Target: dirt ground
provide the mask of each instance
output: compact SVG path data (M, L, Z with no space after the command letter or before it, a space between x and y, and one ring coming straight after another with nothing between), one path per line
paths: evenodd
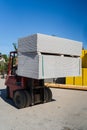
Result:
M52 102L43 104L37 105L30 107L22 109L19 109L15 108L12 101L5 98L6 92L5 90L4 79L0 79L0 130L87 130L87 101L86 103L87 97L87 91L68 90L62 89L51 89L53 94L53 98L54 100Z

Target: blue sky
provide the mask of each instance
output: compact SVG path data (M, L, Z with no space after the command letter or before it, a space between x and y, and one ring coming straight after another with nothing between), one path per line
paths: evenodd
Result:
M0 52L2 52L4 54L8 54L10 50L11 51L14 50L12 43L16 42L17 44L18 38L26 36L37 33L42 33L50 35L56 35L56 36L70 39L80 41L84 42L83 43L84 48L87 49L87 0L0 0Z

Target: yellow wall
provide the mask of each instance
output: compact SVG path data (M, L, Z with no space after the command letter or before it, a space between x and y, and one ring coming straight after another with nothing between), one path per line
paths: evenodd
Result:
M82 76L72 77L66 77L66 84L74 85L87 86L87 50L82 50L82 56L81 54L82 64Z
M73 85L74 83L74 77L66 77L66 84Z
M74 85L87 86L87 68L82 68L82 76L72 77L66 77L66 84Z
M87 86L87 68L83 68L83 86Z
M81 54L82 64L82 68L87 68L87 50L82 50L82 56Z
M82 82L82 76L78 76L76 77L75 78L75 84L73 85L78 85L82 86L83 85Z

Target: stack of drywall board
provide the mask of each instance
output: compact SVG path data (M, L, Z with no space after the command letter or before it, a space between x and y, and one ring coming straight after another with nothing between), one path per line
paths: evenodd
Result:
M31 78L40 79L53 78L71 76L76 76L80 75L81 62L80 57L82 46L83 45L79 42L62 38L40 34L34 34L34 35L19 39L18 44L18 75Z
M19 46L18 51L21 52L39 52L46 53L61 54L65 54L70 55L79 56L81 55L82 45L80 42L75 41L66 39L53 36L51 36L40 34L36 34L23 38L19 39L18 42L18 48Z

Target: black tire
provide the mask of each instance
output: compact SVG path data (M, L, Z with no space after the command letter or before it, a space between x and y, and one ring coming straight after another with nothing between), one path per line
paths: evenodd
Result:
M44 88L44 98L45 102L48 102L48 93L46 88Z
M27 107L26 106L26 102L27 104L26 100L27 102L26 96L23 90L17 90L14 94L14 95L13 99L16 107L20 109L21 108Z
M7 85L6 90L6 97L8 100L10 92L9 91L9 87Z
M26 96L26 106L24 107L27 107L31 105L32 101L31 102L31 97L28 91L26 90L24 90L24 92Z
M52 93L50 89L50 88L45 87L44 97L46 102L50 102L52 99Z
M49 103L52 99L52 92L50 88L46 88L48 93L48 101Z

